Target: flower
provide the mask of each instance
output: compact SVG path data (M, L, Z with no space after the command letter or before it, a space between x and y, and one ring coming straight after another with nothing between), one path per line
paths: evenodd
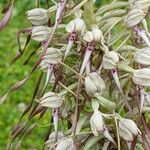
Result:
M39 25L37 26L42 25L43 25L47 23L49 19L48 11L42 8L37 8L27 11L27 14L26 12L29 21L34 25Z
M49 136L48 140L45 142L45 143L48 149L49 148L50 148L55 144L56 132L52 132ZM64 138L64 136L63 132L60 132L59 130L57 139L60 140L62 138Z
M140 9L132 9L127 15L125 19L125 21L128 27L132 27L137 25L145 18L146 14Z
M47 41L49 39L51 32L51 28L50 28L46 26L36 26L38 27L34 27L32 31L32 35L31 38L36 41L41 42Z
M94 111L93 115L91 116L90 121L91 129L94 135L95 136L99 136L100 133L103 133L106 138L113 143L116 144L114 140L111 136L108 130L105 125L102 115L100 111Z
M105 53L103 58L103 62L102 65L104 69L112 69L116 68L118 63L119 63L119 57L117 53L113 51L109 51Z
M57 148L56 146L56 150L73 150L73 142L72 138L69 138L62 140L59 142L58 143Z
M92 96L96 93L98 92L99 93L103 93L103 91L104 91L106 87L104 81L103 80L97 72L91 72L93 73L89 73L85 78L85 89L87 94L91 96Z
M137 63L144 65L150 65L150 48L149 47L145 47L147 48L144 48L139 51L138 51L134 54L134 58Z
M79 33L84 31L86 27L85 24L84 20L83 20L80 18L76 18L73 20L69 22L71 23L68 23L66 27L66 31L70 33L74 32Z
M88 31L84 34L83 39L87 42L91 42L95 41L96 42L100 42L104 43L104 38L102 32L98 27L99 26L93 25L92 27L92 31Z
M103 119L102 115L100 111L95 111L91 117L90 120L91 129L94 135L97 136L99 135L99 132L103 131L104 122Z
M148 9L150 5L150 1L148 0L136 0L134 3L134 8L137 8L147 12Z
M49 64L55 64L55 65L59 63L62 59L60 49L55 48L51 47L49 47L46 52L43 58L43 61Z
M134 71L132 78L133 82L138 85L143 86L145 87L150 86L150 69L146 68L141 68L143 69L138 69Z
M62 105L63 101L62 97L57 93L51 92L49 92L45 94L44 95L41 99L40 97L40 104L45 107L56 108L58 108Z
M119 122L119 133L122 138L127 141L132 141L134 137L134 136L138 136L138 134L142 134L141 133L137 126L135 122L129 119L126 119L122 118Z

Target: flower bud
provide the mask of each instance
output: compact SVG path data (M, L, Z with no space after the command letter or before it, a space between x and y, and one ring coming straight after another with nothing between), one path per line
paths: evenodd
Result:
M133 75L132 78L133 82L138 85L146 87L150 86L150 69L146 68L142 68L144 69L139 69L135 70Z
M125 21L128 27L132 27L137 25L144 19L146 15L142 10L138 9L132 9L127 15L125 19Z
M105 89L105 84L103 80L99 75L97 72L91 72L93 73L89 73L89 75L85 77L85 89L88 95L93 96L96 92L97 94L97 92L101 94Z
M134 138L134 136L138 136L138 134L142 134L141 133L137 126L135 122L129 119L121 119L119 122L119 133L122 138L127 141L132 141Z
M38 25L37 26L46 24L47 23L49 19L49 14L48 16L47 10L40 8L37 8L30 10L26 13L29 21L34 25Z
M150 1L148 0L136 0L134 3L134 8L137 8L143 10L147 12L147 8L148 9L150 5Z
M58 64L62 59L60 50L56 48L51 47L49 48L48 48L46 52L44 58L43 56L43 61L44 61L50 64Z
M45 143L48 149L49 148L50 148L55 144L56 132L52 132L49 136L49 138ZM57 139L60 140L62 138L64 138L64 136L63 132L60 132L59 130Z
M51 32L51 28L50 28L46 26L36 26L38 27L34 27L32 31L32 35L31 38L36 41L41 42L47 41L49 39Z
M59 142L58 143L57 148L56 146L56 150L73 150L73 142L72 138L69 138L62 140Z
M87 42L94 42L92 41L99 42L104 42L104 38L102 33L100 29L95 25L92 26L92 31L89 31L84 34L83 39Z
M74 32L79 33L84 31L85 29L85 24L83 20L79 18L77 18L75 19L69 22L71 23L67 24L66 29L66 31L70 33Z
M62 97L57 93L51 92L49 92L45 94L44 95L41 99L40 97L40 104L45 107L56 108L60 107L62 105L63 101Z
M97 136L99 135L99 132L103 131L104 122L103 119L102 115L100 111L95 111L91 117L90 120L91 129L94 135Z
M137 63L144 65L150 65L150 48L148 47L146 48L144 48L139 51L138 51L134 54L134 58Z
M113 51L108 51L110 52L106 52L103 58L103 63L102 64L104 69L112 69L116 68L118 63L119 63L119 57L117 53Z

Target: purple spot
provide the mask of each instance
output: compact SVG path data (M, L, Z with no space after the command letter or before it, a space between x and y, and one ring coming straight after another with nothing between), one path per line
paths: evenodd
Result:
M107 131L107 128L105 127L104 126L102 131L103 133Z
M112 69L112 72L113 74L117 72L116 71L115 69Z

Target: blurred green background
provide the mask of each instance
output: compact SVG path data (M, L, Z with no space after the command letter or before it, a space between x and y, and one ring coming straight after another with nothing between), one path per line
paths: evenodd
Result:
M27 27L31 26L27 20L25 14L26 11L35 7L35 0L17 0L13 13L11 20L7 26L0 34L0 96L7 92L10 87L15 83L19 81L25 77L29 72L35 60L37 55L34 56L28 65L24 66L23 63L30 52L34 50L35 44L33 41L28 47L25 53L21 59L14 64L10 65L11 60L15 55L18 49L17 41L16 36L17 31ZM30 102L34 88L37 76L39 76L39 72L35 72L30 78L27 84L17 91L9 95L9 96L3 105L0 105L0 150L4 150L6 146L11 140L11 132L12 128L17 122L22 113L24 106ZM24 150L36 149L38 150L42 149L43 141L47 131L47 127L49 123L49 117L47 117L49 112L47 114L39 123L39 124L30 136L26 139L24 141L21 149ZM7 2L6 0L0 0L0 11ZM107 0L96 0L97 5L101 5L101 3L110 2ZM43 6L45 0L41 0L41 6ZM0 18L2 18L2 14L0 14ZM18 141L19 139L15 140Z

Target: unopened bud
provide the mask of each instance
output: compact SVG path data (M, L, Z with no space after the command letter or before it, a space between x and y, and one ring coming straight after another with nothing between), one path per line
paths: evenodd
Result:
M101 94L105 89L105 84L103 80L97 72L91 72L93 73L89 73L89 75L85 77L85 89L87 93L87 94L93 96L96 92L97 94L97 92Z
M134 3L134 8L137 8L147 12L148 9L150 5L150 1L148 0L136 0Z
M63 101L62 97L57 93L51 92L49 92L45 94L44 95L41 99L40 97L40 104L45 107L56 108L58 108L62 105Z
M47 147L47 148L51 148L55 143L56 137L56 132L52 132L49 136L49 138L45 143ZM60 140L62 138L64 138L64 136L63 132L60 132L60 130L57 134L57 139Z
M134 58L137 63L144 65L150 65L150 48L149 47L145 47L147 48L144 48L139 51L138 51L134 54Z
M143 86L146 87L150 86L150 69L146 68L142 68L144 69L139 69L135 70L133 75L132 78L133 82L137 85Z
M73 142L72 138L69 138L62 140L59 142L58 143L57 148L56 146L56 150L73 150Z
M62 60L61 53L60 49L55 48L51 47L49 48L48 48L43 58L43 62L44 61L50 64L57 64Z
M107 52L106 52L103 58L103 63L102 64L104 69L112 69L116 68L118 63L119 63L119 57L117 53L113 51L109 51Z
M132 27L137 25L145 18L146 14L140 9L132 9L127 15L125 19L125 21L128 27Z
M119 133L122 138L127 141L132 141L134 138L134 136L139 136L137 135L141 133L137 126L135 122L129 119L121 119L119 122Z
M47 41L49 39L51 32L51 28L50 28L46 26L36 26L38 27L34 27L32 31L32 35L31 38L36 41L41 42Z
M48 11L42 8L36 8L31 10L30 10L26 13L29 21L34 25L39 25L37 26L42 25L43 25L47 23L49 19Z

